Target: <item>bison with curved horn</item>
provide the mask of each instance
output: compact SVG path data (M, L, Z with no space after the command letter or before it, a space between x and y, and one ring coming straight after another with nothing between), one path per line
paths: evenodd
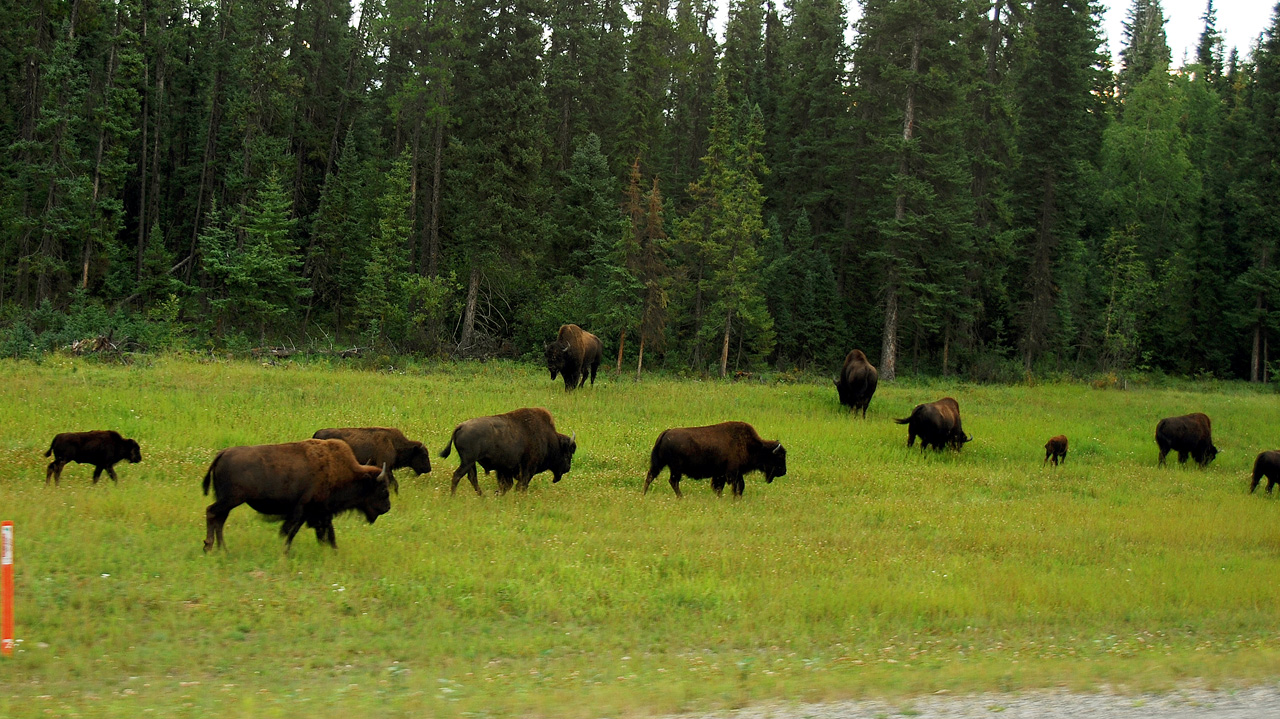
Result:
M223 450L214 459L203 480L203 492L207 495L212 487L216 501L206 509L207 531L203 549L207 552L214 546L223 547L223 527L230 511L243 503L263 514L281 517L285 520L280 532L285 538L285 552L289 551L293 538L304 523L314 529L318 540L336 548L332 519L335 515L350 511L360 511L370 524L390 510L390 473L385 465L381 468L359 464L350 446L344 441L311 439L292 443L234 447Z
M363 428L330 428L314 432L313 439L340 439L348 444L361 464L376 466L388 465L389 470L410 468L418 475L430 473L432 469L429 451L422 442L410 440L398 429L385 427L367 427ZM398 484L393 474L389 471L391 487L398 492Z

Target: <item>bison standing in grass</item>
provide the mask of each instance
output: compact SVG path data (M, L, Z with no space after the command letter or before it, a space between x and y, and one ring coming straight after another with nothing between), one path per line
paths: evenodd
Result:
M292 443L233 447L221 451L210 466L203 480L203 491L207 495L212 487L216 501L206 509L207 530L204 551L223 546L223 527L230 511L243 503L263 514L282 517L284 521L280 531L286 538L285 551L289 550L294 537L304 523L314 529L318 540L336 547L332 517L348 511L360 511L370 524L391 509L390 496L391 482L388 469L358 464L349 444L337 439L311 439Z
M651 452L650 468L645 478L643 493L647 493L651 483L664 468L670 468L669 482L677 497L683 497L679 485L683 476L699 479L711 478L713 489L718 497L727 483L735 496L742 496L744 489L744 475L753 471L763 472L766 483L771 483L775 477L786 476L786 451L780 441L762 439L751 425L743 422L731 421L709 426L667 429L660 434Z
M934 402L917 405L909 417L894 420L897 424L908 424L908 447L913 447L916 437L920 437L923 450L931 446L936 450L940 450L947 446L959 451L965 443L972 441L972 437L965 434L963 430L957 400L947 397Z
M1059 435L1049 439L1045 446L1046 453L1043 465L1051 460L1054 466L1058 466L1060 462L1065 462L1065 458L1068 450L1068 438L1064 435Z
M602 358L602 344L595 335L585 331L576 324L561 325L556 341L545 345L545 357L552 381L556 379L558 373L562 374L566 392L585 385L589 373L592 387Z
M1164 467L1167 454L1171 451L1177 451L1179 463L1184 465L1189 455L1202 467L1206 467L1216 456L1219 450L1213 444L1211 436L1211 423L1209 417L1201 412L1186 415L1161 419L1157 425L1155 438L1160 450L1158 464Z
M478 482L476 463L487 472L496 471L500 495L514 487L525 492L533 476L547 470L553 473L552 483L556 483L571 470L572 457L576 450L576 436L567 436L557 432L551 415L545 408L522 408L504 414L475 418L457 425L447 445L440 453L441 458L448 457L453 446L457 447L460 463L452 478L451 493L455 493L461 478L466 475L477 494L482 494Z
M92 478L93 484L97 483L103 471L107 472L113 482L119 482L112 465L124 460L134 463L142 461L139 444L135 440L125 438L114 430L61 433L55 436L44 457L53 456L53 460L46 468L46 486L51 478L57 486L60 482L60 474L65 465L70 462L94 465L95 469Z
M1264 475L1268 481L1266 491L1269 496L1274 487L1280 482L1280 451L1264 451L1258 455L1255 461L1250 489L1251 495L1257 488Z
M382 427L361 428L333 428L319 430L313 435L313 439L338 439L347 443L352 449L359 463L380 467L385 464L391 469L410 468L418 475L430 473L432 469L429 450L420 442L407 439L399 429ZM394 474L389 472L394 487Z
M834 381L841 405L850 407L855 415L860 408L863 419L878 383L878 372L859 348L850 351L846 357L840 374Z

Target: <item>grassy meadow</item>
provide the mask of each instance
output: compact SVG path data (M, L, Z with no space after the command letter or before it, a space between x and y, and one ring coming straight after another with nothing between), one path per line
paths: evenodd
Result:
M671 713L775 700L879 696L910 705L912 695L1042 687L1160 689L1187 683L1228 686L1280 678L1280 500L1246 493L1255 453L1280 446L1280 397L1235 383L1118 390L1075 384L998 387L936 382L881 386L865 421L848 416L831 385L615 379L606 371L594 387L568 395L539 368L502 363L442 365L402 373L160 357L118 367L55 356L38 363L0 362L0 519L15 520L19 653L0 663L0 716L200 716L531 715L574 717ZM420 478L403 469L393 510L372 526L352 515L336 521L338 551L319 545L305 528L287 557L276 529L245 506L231 512L224 551L203 555L205 497L199 483L215 452L225 446L301 440L324 426L391 425L438 451L460 420L523 406L546 406L579 446L573 470L556 486L540 474L526 495L496 496L494 477L482 477L483 498L463 481L455 498L447 492L457 453ZM788 448L789 473L769 485L750 474L743 499L715 498L708 483L685 479L682 502L660 476L647 497L639 493L651 445L662 428L743 419ZM68 464L58 488L44 486L45 451L55 432L112 427L142 443L143 463L117 465L120 482L90 485L91 466ZM1161 416L1208 412L1221 453L1207 470L1156 467L1155 423ZM971 442L961 454L909 451L895 418L946 394L958 398ZM1067 433L1071 454L1059 469L1041 467L1045 439Z

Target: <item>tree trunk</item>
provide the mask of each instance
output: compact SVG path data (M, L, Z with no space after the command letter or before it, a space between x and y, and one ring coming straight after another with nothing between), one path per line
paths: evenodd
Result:
M626 337L626 330L624 327L620 334L619 347L616 366L616 375L620 376Z
M102 160L107 138L107 130L105 124L100 130L96 149L90 208L95 216L101 185ZM103 92L104 111L110 100L110 94L113 88L117 49L120 30L120 16L117 10L115 30L108 58L106 83ZM90 219L90 230L85 237L82 254L82 271L81 288L87 290L94 235L93 228L97 223L96 217Z
M887 289L886 296L885 316L882 337L882 349L879 370L879 379L890 383L896 379L896 359L898 302L896 288L896 279L891 276Z
M949 323L944 330L944 342L942 362L942 372L944 377L949 375L949 349L951 337L951 328Z
M144 1L142 9L142 41L144 48L142 93L141 120L141 149L139 159L140 191L139 202L137 247L136 251L136 281L141 282L146 239L147 191L148 131L150 87L149 66L145 57L145 46L147 38L147 20L148 4Z
M642 332L638 353L639 351L637 363L636 375L635 377L636 381L640 381L645 345L645 337Z
M428 218L423 227L424 233L423 262L420 273L427 277L436 277L438 272L440 190L442 175L442 157L445 121L441 116L437 121L433 139L434 153L432 176L432 184Z
M1261 372L1262 326L1261 319L1255 323L1252 346L1250 374L1250 382L1257 383L1261 381ZM1263 307L1261 292L1257 294L1255 308L1256 312L1260 315Z
M729 350L732 316L732 309L726 315L726 320L720 360L720 376L722 379L726 376L727 370L727 362Z
M198 245L200 222L207 185L209 181L209 169L216 147L216 134L221 112L222 102L220 98L224 76L219 63L215 76L211 94L210 113L206 128L205 145L193 221L193 230L183 280L189 284L193 275ZM220 26L220 45L225 46L227 35L227 1L223 0L219 6Z
M480 279L480 271L479 266L473 264L471 271L464 313L462 332L457 350L461 352L471 347L474 331L475 317L478 294L478 286Z
M888 275L881 358L879 371L881 380L893 382L896 378L896 358L898 322L897 268L891 268ZM903 151L899 165L899 174L905 176L909 170L906 155L905 146L913 138L915 115L915 76L918 72L921 40L918 27L913 36L910 63L911 80L907 86L905 102L903 128ZM900 190L895 199L895 221L900 228L905 220L905 191Z

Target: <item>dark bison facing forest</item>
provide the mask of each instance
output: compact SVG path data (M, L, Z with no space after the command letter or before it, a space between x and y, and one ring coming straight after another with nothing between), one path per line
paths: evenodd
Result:
M878 382L878 373L875 367L870 363L862 350L853 348L847 355L840 373L834 381L841 404L851 408L855 414L860 409L864 418Z
M1158 465L1165 466L1166 455L1171 451L1178 452L1179 463L1185 463L1188 456L1192 457L1200 467L1205 467L1215 458L1219 450L1213 444L1211 436L1211 423L1209 417L1201 412L1186 415L1161 419L1157 425L1155 439L1160 449Z
M908 424L908 447L912 447L917 436L921 439L922 450L931 446L936 450L940 450L947 446L959 451L965 443L972 441L972 437L965 434L963 430L957 400L947 397L931 403L917 405L909 417L894 420L897 424Z
M585 331L575 323L561 326L556 341L545 344L545 356L551 379L555 380L558 374L563 375L566 392L586 384L588 372L593 386L602 355L602 344L595 335Z

